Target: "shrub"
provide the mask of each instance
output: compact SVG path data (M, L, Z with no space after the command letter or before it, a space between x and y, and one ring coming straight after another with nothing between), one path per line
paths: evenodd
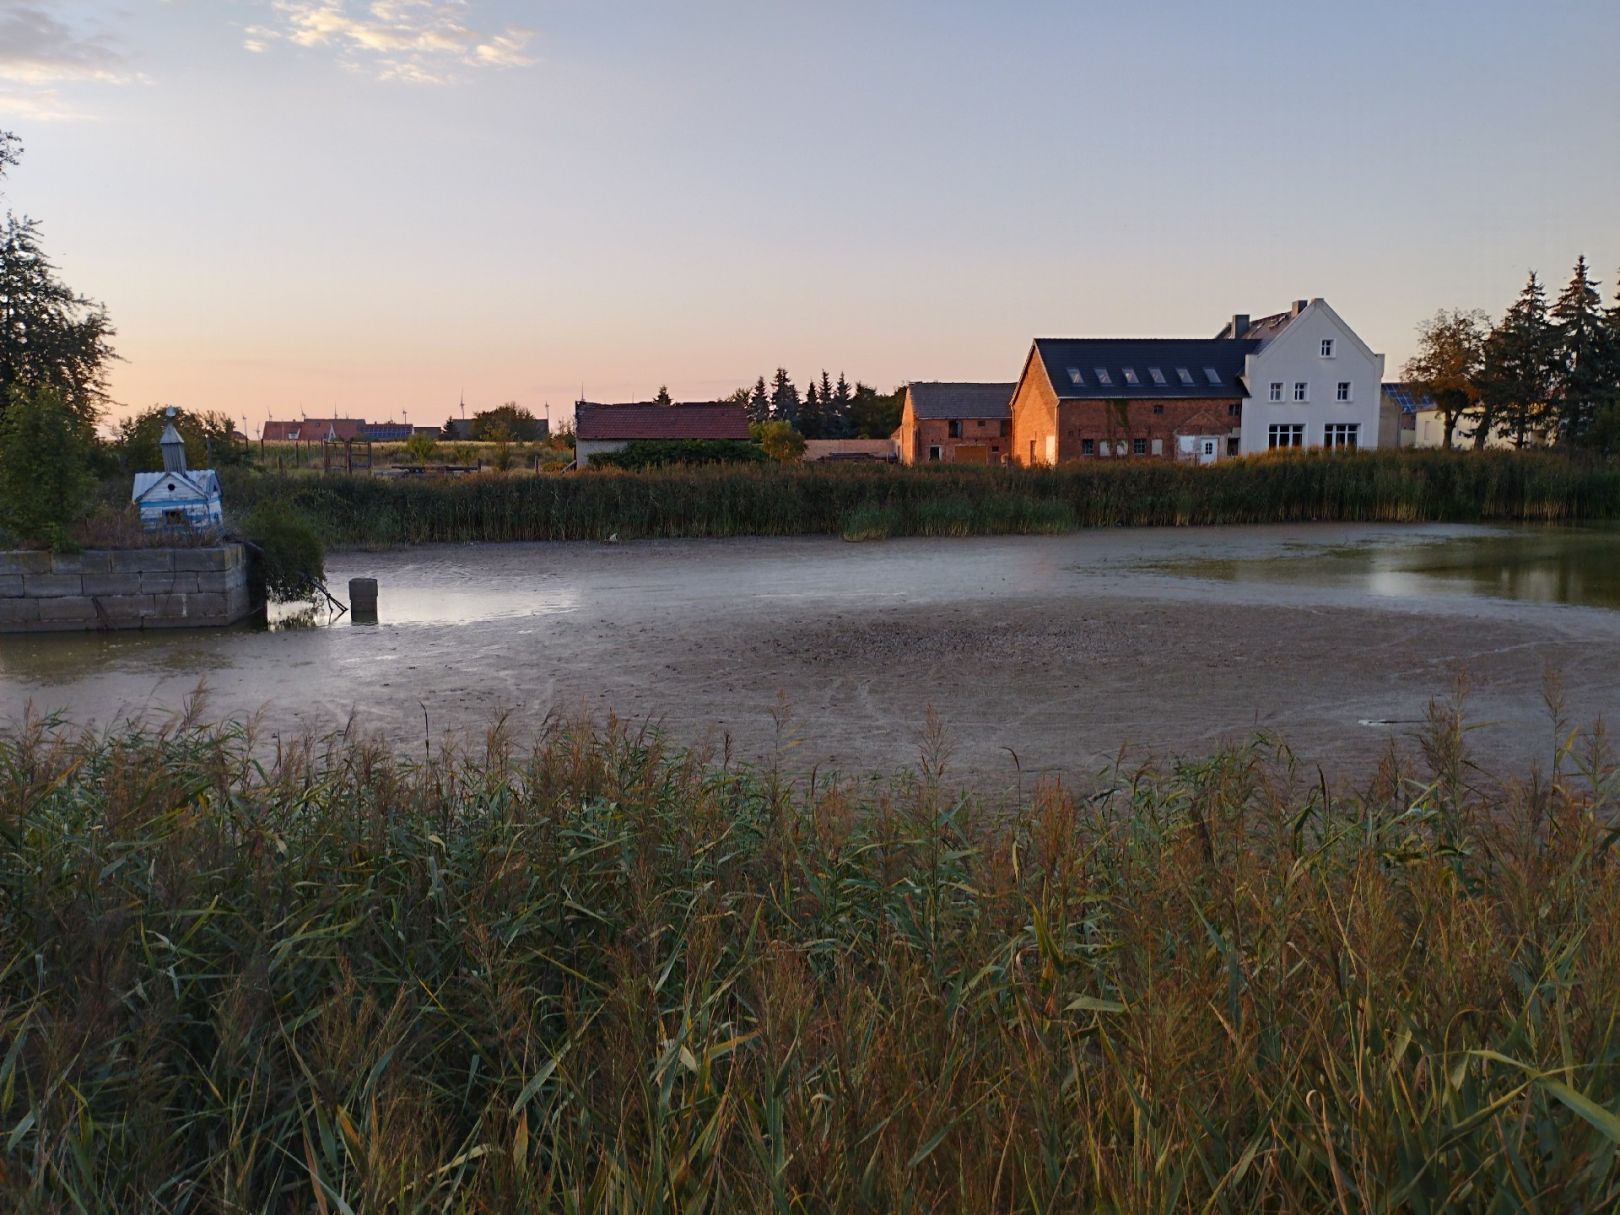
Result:
M0 515L8 529L25 542L66 550L74 547L69 530L89 513L94 498L95 480L90 469L93 440L85 431L83 424L55 389L43 388L32 391L13 391L9 407L0 419Z
M314 599L324 585L324 547L318 534L306 518L274 501L265 501L256 506L244 519L241 531L252 547L254 580L271 600L278 602L296 602Z
M759 463L765 460L765 453L754 443L738 440L672 440L668 441L632 441L621 451L591 456L591 467L615 468L632 471L658 467L681 465L737 464Z

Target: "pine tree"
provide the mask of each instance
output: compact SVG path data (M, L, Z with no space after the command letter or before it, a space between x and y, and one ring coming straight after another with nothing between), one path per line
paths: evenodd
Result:
M828 411L833 420L835 431L833 437L848 438L854 433L854 425L851 415L852 389L842 370L834 390L832 408Z
M1483 447L1490 432L1499 426L1513 437L1515 447L1523 448L1552 421L1550 417L1555 336L1548 318L1545 291L1533 271L1519 296L1486 340L1481 380L1481 412L1474 438L1476 448Z
M1596 282L1590 278L1583 254L1575 264L1572 278L1550 311L1556 321L1553 378L1554 401L1559 438L1563 443L1578 443L1588 434L1610 387L1611 340Z
M668 406L672 404L672 399L666 385L661 385L657 393L654 398L653 403L660 406Z
M779 367L772 378L770 399L772 419L786 422L790 425L797 427L801 404L799 393L785 369Z
M748 420L751 425L761 425L770 420L771 406L770 399L767 394L765 378L761 376L757 381L748 400L747 408Z
M806 390L798 421L798 429L805 438L825 438L822 400L815 381L812 379Z

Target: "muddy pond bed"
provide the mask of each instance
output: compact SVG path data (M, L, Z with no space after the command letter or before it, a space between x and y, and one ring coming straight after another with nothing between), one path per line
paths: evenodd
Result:
M0 717L16 718L26 706L95 724L175 712L203 685L211 717L260 715L263 736L355 726L412 747L483 729L505 713L521 736L556 714L616 712L753 761L778 756L798 770L887 771L913 762L930 707L949 731L951 772L976 783L1027 782L1045 772L1084 777L1120 756L1199 754L1258 732L1285 737L1302 761L1347 779L1369 772L1391 744L1408 748L1427 701L1467 672L1476 756L1500 771L1551 756L1553 729L1543 699L1549 672L1557 674L1568 719L1586 724L1620 710L1620 529L1338 524L1092 531L1062 536L895 540L863 545L817 538L434 546L330 555L327 572L335 589L355 575L380 579L379 622L288 620L224 631L0 639Z

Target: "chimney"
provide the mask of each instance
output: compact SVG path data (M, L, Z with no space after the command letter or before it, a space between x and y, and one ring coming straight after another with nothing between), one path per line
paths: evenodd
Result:
M1231 323L1231 337L1235 339L1241 339L1249 327L1251 317L1247 314L1234 314Z
M174 423L177 412L172 406L165 411L168 421L160 441L164 464L164 471L170 473L183 473L187 471L184 441L179 434Z
M1291 315L1296 318L1305 310L1308 305L1308 300L1295 300L1292 306Z

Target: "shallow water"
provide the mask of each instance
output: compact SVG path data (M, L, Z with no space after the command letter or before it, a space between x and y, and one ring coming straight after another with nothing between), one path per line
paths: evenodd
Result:
M1620 716L1620 531L1447 525L1290 525L1191 529L1110 529L1062 536L899 540L855 545L825 538L444 546L331 555L328 580L342 598L350 576L379 578L379 621L277 619L272 628L0 638L0 723L29 704L84 724L173 712L205 685L212 717L262 715L268 732L335 728L349 719L412 748L447 730L478 734L499 713L536 729L554 713L617 711L757 758L787 746L796 765L884 771L915 760L917 736L931 709L954 731L958 770L979 774L1081 773L1109 760L1124 742L1155 752L1199 753L1257 730L1279 734L1314 758L1365 771L1466 669L1484 725L1473 737L1496 758L1517 763L1546 754L1542 688L1547 671L1562 672L1572 721ZM779 725L781 704L792 706L791 739Z

